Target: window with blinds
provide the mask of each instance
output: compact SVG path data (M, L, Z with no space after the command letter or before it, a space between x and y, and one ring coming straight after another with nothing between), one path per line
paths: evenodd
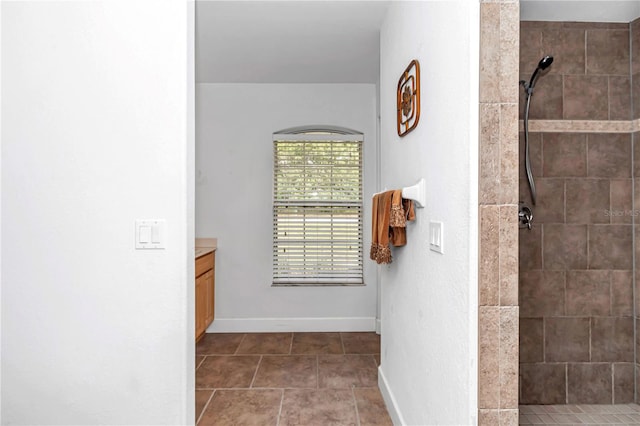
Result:
M340 285L363 284L363 245L362 154L363 134L344 129L292 129L275 133L273 138L274 168L273 197L273 285Z

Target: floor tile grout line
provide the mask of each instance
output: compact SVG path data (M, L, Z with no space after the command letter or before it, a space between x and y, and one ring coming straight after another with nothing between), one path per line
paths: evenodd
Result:
M263 357L263 355L260 355L260 357L252 378L252 380L249 386L249 390L250 389L252 388L256 378L258 370L261 364Z
M361 426L360 418L359 413L356 396L355 395L355 388L353 385L351 388L353 401L356 415L356 422L357 426Z
M241 339L236 348L236 349L232 355L237 355L240 348L247 335L247 333L243 333L243 335Z
M196 420L196 425L199 423L207 409L213 397L216 392L216 388L215 390L214 388L211 394L197 419Z
M202 356L203 359L201 360L195 368L195 371L197 371L199 367L203 364L206 359L207 355L199 355L197 356Z
M291 335L290 345L289 348L289 353L287 354L292 355L292 349L293 343L295 332L292 332Z
M316 389L320 389L319 374L319 355L316 354Z
M276 426L279 426L281 417L283 404L284 398L285 389L281 389L281 398L280 402L279 409L278 413Z
M278 387L265 387L257 386L252 388L242 387L220 387L198 388L194 389L199 391L206 390L212 391L213 390L223 390L227 391L230 390L239 391L243 390L246 391L261 390L259 391L268 390L315 390L318 388L316 387L307 386L303 387L294 387L290 386ZM320 390L334 389L335 390L348 390L350 387L328 387L326 388L320 388ZM361 387L356 387L359 389L378 389L370 386L363 386Z
M343 333L341 332L339 333L341 344L342 350L342 354L346 354L345 345L344 347Z

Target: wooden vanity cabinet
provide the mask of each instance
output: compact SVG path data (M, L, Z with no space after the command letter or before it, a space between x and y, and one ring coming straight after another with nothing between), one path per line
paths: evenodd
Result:
M196 258L195 265L195 329L196 341L200 340L208 327L212 322L214 318L215 284L215 251Z

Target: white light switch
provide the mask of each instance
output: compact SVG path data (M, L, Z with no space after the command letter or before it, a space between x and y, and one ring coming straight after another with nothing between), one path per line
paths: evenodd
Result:
M160 229L160 225L156 224L153 224L151 228L151 242L155 244L159 244L161 242Z
M151 227L145 225L141 225L139 231L139 242L143 244L149 243L151 239Z
M430 250L443 254L443 223L439 222L431 221L430 224Z
M135 220L135 249L165 249L165 243L166 225L164 219L152 219L148 220Z

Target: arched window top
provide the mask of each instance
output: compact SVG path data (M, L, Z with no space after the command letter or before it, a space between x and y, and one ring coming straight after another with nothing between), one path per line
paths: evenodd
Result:
M356 135L363 135L363 133L355 130L343 127L336 126L322 125L307 125L303 126L293 127L274 132L274 136L277 135L309 134L325 134Z

